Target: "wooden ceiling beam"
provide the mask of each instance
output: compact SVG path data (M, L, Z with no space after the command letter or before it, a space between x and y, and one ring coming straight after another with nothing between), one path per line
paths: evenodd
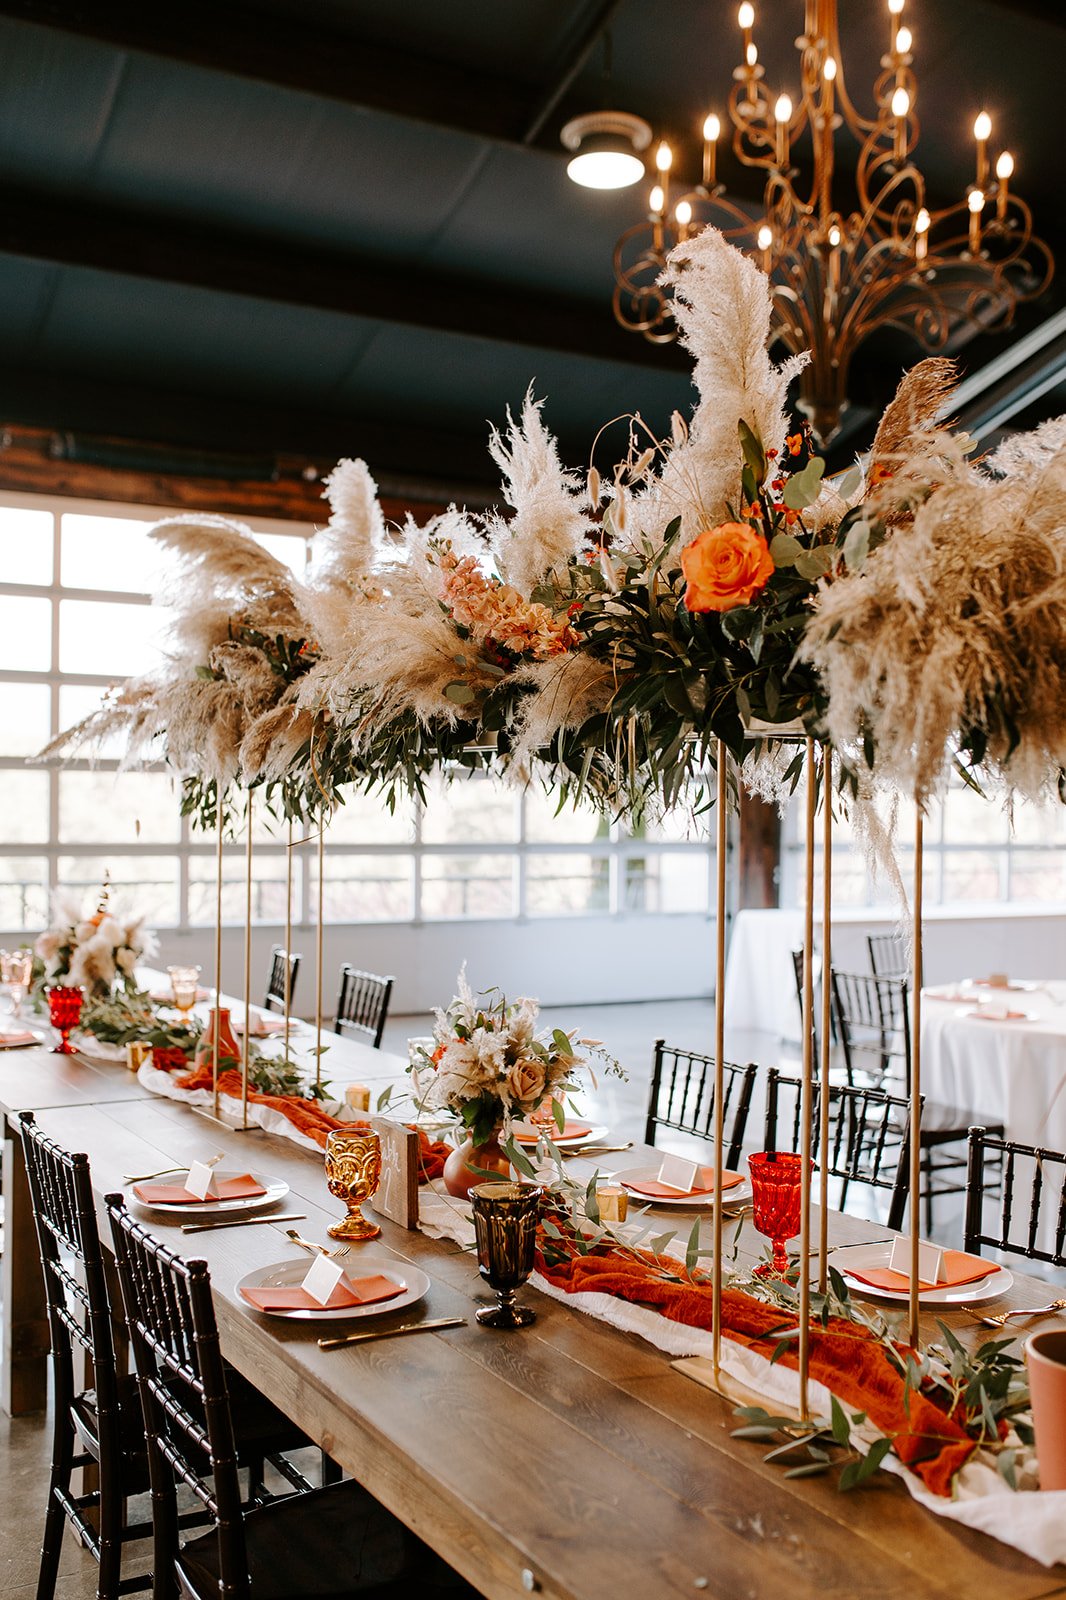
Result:
M12 186L0 186L0 253L226 293L468 337L663 370L688 371L690 363L680 350L654 346L623 331L614 323L607 305L503 288L488 283L270 240L148 213L134 212L78 197L49 195Z
M503 142L519 144L540 97L536 86L373 44L343 29L329 28L300 17L268 16L253 5L207 0L91 0L0 0L0 15L205 68Z

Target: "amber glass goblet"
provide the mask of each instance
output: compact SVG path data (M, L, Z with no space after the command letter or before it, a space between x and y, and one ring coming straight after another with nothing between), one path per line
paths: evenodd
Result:
M473 1186L470 1192L475 1228L480 1275L497 1294L497 1305L476 1311L476 1320L484 1326L506 1329L518 1328L533 1323L536 1314L531 1308L515 1304L515 1291L528 1279L534 1263L537 1221L544 1189L538 1185L514 1182L501 1183L488 1182Z
M11 1000L11 1014L13 1021L20 1017L22 1003L32 979L33 958L32 953L20 950L12 952L0 950L0 980L8 989Z
M336 1128L328 1134L325 1157L325 1170L330 1193L346 1202L347 1216L328 1228L329 1236L351 1242L369 1240L380 1235L380 1227L362 1216L361 1204L372 1197L379 1186L382 1162L380 1139L375 1132L355 1133Z
M753 1220L755 1228L771 1241L772 1261L760 1263L753 1269L755 1276L784 1278L790 1268L785 1244L800 1233L802 1157L798 1154L783 1152L765 1152L748 1156L753 1195Z
M201 966L180 966L176 965L166 968L170 979L174 1007L180 1012L182 1022L187 1024L189 1013L196 1004Z
M60 1042L53 1047L53 1053L76 1054L69 1041L70 1032L78 1025L85 995L82 987L57 985L49 988L47 992L50 1022L60 1035Z

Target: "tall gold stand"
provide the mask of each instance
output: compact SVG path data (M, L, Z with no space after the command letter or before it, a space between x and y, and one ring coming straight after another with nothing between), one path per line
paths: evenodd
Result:
M321 1086L322 1029L323 939L324 897L324 848L325 814L321 813L319 820L317 859L318 865L316 946L316 1001L315 1022L316 1038L315 1061L315 1078L316 1088Z
M215 1119L219 1119L219 1030L217 1012L221 1005L222 919L223 889L223 808L221 786L216 784L217 822L216 878L215 970L215 998L216 1018L212 1054L212 1106Z
M798 1350L801 1420L807 1420L809 1414L808 1391L810 1302L810 1246L811 1162L813 1108L813 960L814 906L814 844L817 795L814 739L808 736L805 743L805 883L802 997L802 1069L800 1146L801 1168L801 1197L798 1298L799 1341Z
M920 806L916 806L914 850L913 944L913 972L911 1010L910 1156L909 1195L911 1239L909 1295L909 1339L912 1346L917 1346L919 1334L919 1258L921 1210L921 1025L923 966L922 948L924 819Z
M253 795L250 789L247 798L246 823L247 828L246 851L245 920L244 971L244 992L245 1014L242 1041L242 1128L248 1129L248 1100L250 1049L252 1021L251 1012L252 916L253 816Z
M819 1152L820 1158L818 1276L819 1290L824 1296L828 1286L828 1161L830 1114L832 911L833 768L831 747L825 744L822 757L823 823L822 930L819 1089Z
M722 1226L723 1149L724 1127L724 1012L725 990L727 836L727 749L720 738L717 747L716 837L717 875L716 921L715 1014L713 1242L712 1303L713 1380L716 1387L720 1386L721 1308L723 1271Z
M293 823L290 817L287 829L286 869L285 946L284 982L284 1057L287 1062L290 1058L291 992L292 897L293 881Z

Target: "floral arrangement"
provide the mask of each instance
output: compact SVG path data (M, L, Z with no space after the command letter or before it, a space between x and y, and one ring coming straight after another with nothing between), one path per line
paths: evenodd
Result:
M118 983L131 994L137 993L135 970L141 959L151 959L159 949L156 934L144 928L144 916L118 917L110 910L110 888L105 879L97 909L86 917L80 903L62 889L54 896L52 925L37 937L33 949L41 964L39 984L44 987L55 985L82 986L88 997L109 998Z
M549 1126L565 1127L565 1097L579 1087L574 1074L588 1059L575 1051L575 1033L556 1029L548 1036L537 1035L538 1002L526 997L510 1003L497 989L474 995L463 968L459 975L456 995L446 1008L436 1010L432 1050L415 1045L410 1068L419 1110L454 1112L475 1145L486 1144L499 1129L508 1141L514 1121L533 1118ZM600 1055L610 1071L621 1075L621 1069L596 1041L580 1040L578 1044Z

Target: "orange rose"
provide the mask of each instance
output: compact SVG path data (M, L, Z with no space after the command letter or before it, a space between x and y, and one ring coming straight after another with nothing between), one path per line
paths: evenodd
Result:
M682 551L681 564L687 585L683 603L691 612L726 611L747 603L765 586L775 569L765 538L748 524L727 521L717 527L705 529Z

